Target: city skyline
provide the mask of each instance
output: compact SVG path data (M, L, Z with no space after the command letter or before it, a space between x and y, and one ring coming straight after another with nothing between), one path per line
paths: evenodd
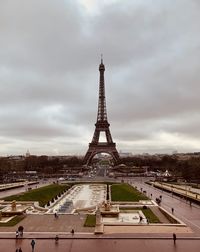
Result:
M101 1L80 0L72 1L68 0L48 1L23 0L15 1L8 0L0 2L0 141L0 155L12 155L25 154L28 148L31 154L40 155L85 155L94 131L97 113L98 103L99 73L98 69L102 52L104 57L105 71L105 88L108 119L117 150L121 150L135 154L142 153L170 153L174 151L183 152L194 152L200 150L200 134L199 130L200 120L199 110L200 106L199 92L200 52L199 48L200 40L199 26L200 18L199 14L200 4L195 0L188 1L184 0L148 1L127 0L121 1L117 0Z

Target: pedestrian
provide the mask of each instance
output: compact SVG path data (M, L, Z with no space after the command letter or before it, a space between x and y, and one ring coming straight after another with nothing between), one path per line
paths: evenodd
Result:
M174 214L174 208L171 208L172 214Z
M55 237L55 243L58 244L58 243L59 238L57 234Z
M176 243L176 235L177 234L173 233L173 239L175 245Z
M16 234L16 240L19 236L19 231L17 229Z
M20 249L16 248L16 252L19 252L19 250Z
M18 251L18 252L22 252L21 246Z
M23 233L24 227L23 226L19 226L18 229L19 234L22 238L23 237Z
M33 252L34 250L35 244L35 240L32 239L31 243L32 251Z
M72 235L74 235L74 229L72 229L71 232Z

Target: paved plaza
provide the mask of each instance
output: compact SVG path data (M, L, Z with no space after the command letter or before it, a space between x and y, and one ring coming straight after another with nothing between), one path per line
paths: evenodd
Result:
M82 239L60 239L57 244L53 239L35 239L35 248L34 252L114 252L120 252L124 251L129 252L182 252L199 252L200 243L199 240L189 240L177 239L176 244L174 244L172 239L148 239L143 239ZM26 239L21 241L9 240L1 240L0 252L15 252L16 248L21 247L23 252L31 252L31 239Z
M94 235L94 228L86 227L83 226L85 221L85 217L80 215L60 215L57 219L53 215L47 214L49 215L29 215L19 223L24 227L24 238L29 236L34 233L37 237L39 233L49 234L44 237L49 237L47 236L53 237L57 234L62 234L63 237L67 237L71 230L74 229L76 234L80 233L81 237L90 235ZM155 225L151 224L149 225L121 226L104 226L104 234L112 234L113 236L116 234L125 234L130 233L128 234L147 233L156 234L156 232L159 236L162 234L169 234L174 232L185 235L186 234L193 234L193 233L190 227L176 227L169 225L170 226L160 225ZM18 225L12 227L0 227L0 237L15 237L15 232Z
M162 246L162 252L169 251L183 252L187 251L194 252L199 252L200 244L200 208L194 205L190 206L186 201L181 200L177 197L173 197L169 194L147 185L140 181L135 181L134 184L146 190L148 194L152 194L154 199L162 193L163 200L161 206L170 212L173 205L174 209L174 215L188 225L186 226L173 226L169 224L161 225L151 224L147 225L119 226L104 226L104 235L94 235L94 228L83 227L85 216L81 214L72 215L70 214L59 214L59 218L55 218L53 214L37 214L27 215L19 224L24 226L24 238L15 239L15 232L19 225L12 227L0 227L0 252L5 252L15 251L16 247L21 247L23 251L31 251L30 243L31 239L35 239L36 243L35 252L41 252L46 251L50 252L79 251L85 252L96 251L124 251L125 247L127 252L132 251L159 251ZM172 233L176 233L177 239L175 246L172 237ZM55 236L59 235L59 241L55 244ZM70 234L73 228L75 231L74 235Z

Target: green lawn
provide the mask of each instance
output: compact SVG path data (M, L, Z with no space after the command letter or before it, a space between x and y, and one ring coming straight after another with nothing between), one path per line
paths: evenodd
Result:
M96 215L87 215L84 225L84 227L95 227L96 223Z
M47 203L49 201L57 195L70 187L69 185L65 185L54 184L50 185L36 189L34 189L30 191L22 193L23 194L14 195L3 198L4 200L9 201L15 200L18 201L38 201L40 206L45 206Z
M0 227L5 227L14 226L20 222L21 220L25 218L25 216L23 215L18 215L16 216L9 221L10 222L4 223L0 223Z
M113 184L111 187L111 197L112 201L131 201L136 202L140 200L148 200L148 197L147 197L143 194L131 186L127 184Z
M154 214L150 208L146 208L148 209L141 209L147 219L148 219L149 223L161 223L158 217Z

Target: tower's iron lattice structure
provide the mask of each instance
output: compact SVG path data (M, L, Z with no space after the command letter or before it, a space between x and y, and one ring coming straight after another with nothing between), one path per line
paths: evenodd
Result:
M95 124L95 129L91 144L90 142L89 144L89 148L84 158L84 163L88 165L90 164L94 156L99 153L107 153L111 155L116 165L119 161L119 156L118 152L116 148L116 144L113 142L109 127L110 125L107 120L106 103L105 92L104 75L105 67L103 63L103 59L101 59L101 63L99 66L100 77L99 86L99 94L98 107L97 120ZM99 142L100 135L101 131L105 133L106 142Z

